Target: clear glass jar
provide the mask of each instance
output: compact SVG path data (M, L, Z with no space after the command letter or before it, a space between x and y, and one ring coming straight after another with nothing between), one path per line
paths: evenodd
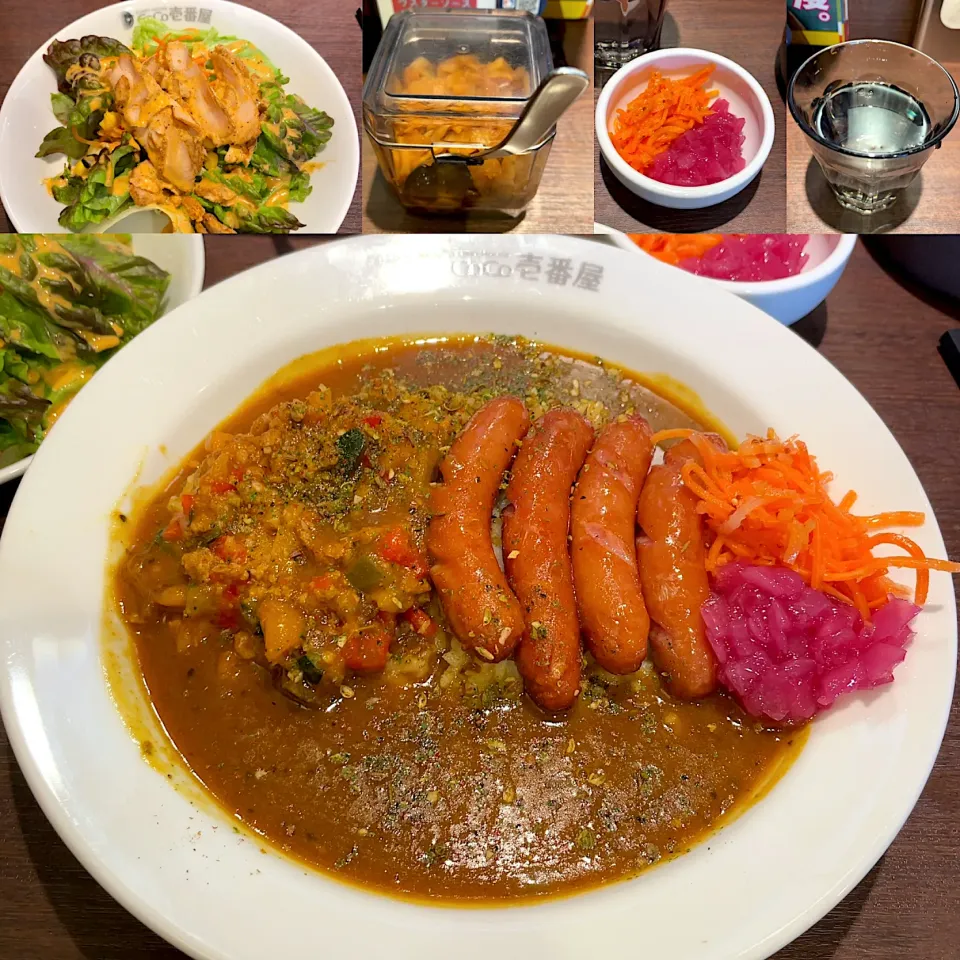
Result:
M509 133L533 92L554 66L544 21L527 13L454 11L433 13L405 12L391 17L368 73L363 93L363 126L375 150L381 171L404 205L413 208L404 196L403 185L414 168L433 162L433 152L470 155L497 145ZM525 155L483 161L468 168L476 190L464 201L470 209L519 214L529 204L538 189L555 130Z

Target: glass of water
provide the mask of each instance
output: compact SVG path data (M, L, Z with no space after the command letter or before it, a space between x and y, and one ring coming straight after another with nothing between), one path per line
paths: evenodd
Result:
M668 0L596 0L593 12L594 28L595 66L605 71L614 71L633 59L658 47Z
M811 143L812 151L841 206L868 215L891 207L956 123L960 109L957 85L944 66L916 49L888 41L860 40L830 46L811 57L798 69L788 89L788 102L792 115Z

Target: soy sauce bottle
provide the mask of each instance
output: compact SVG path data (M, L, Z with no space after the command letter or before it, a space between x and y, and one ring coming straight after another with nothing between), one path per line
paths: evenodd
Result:
M804 62L822 49L846 41L848 37L848 17L847 0L786 0L786 21L783 41L779 49L776 70L778 86L784 99L790 80Z

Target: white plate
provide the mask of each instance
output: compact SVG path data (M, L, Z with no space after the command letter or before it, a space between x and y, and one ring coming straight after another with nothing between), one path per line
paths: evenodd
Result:
M160 12L179 5L166 0L130 0L100 9L64 27L29 58L12 84L0 109L0 197L15 228L22 232L62 232L57 218L64 207L49 195L41 181L62 171L64 156L38 158L34 156L45 134L58 124L50 108L50 94L57 91L54 73L41 58L52 39L68 40L90 34L112 37L130 45L134 29L123 18ZM326 111L334 120L333 137L315 159L324 165L311 176L312 192L304 203L291 203L290 209L305 225L301 233L336 233L346 215L355 191L359 169L359 140L354 114L342 85L322 57L304 40L281 23L253 9L223 0L204 0L198 7L211 11L211 24L223 34L234 35L255 43L290 80L286 90L300 95L310 106ZM124 231L157 229L161 221L141 214L130 224L112 224L112 229ZM207 26L185 22L183 26Z
M205 252L202 236L166 236L139 234L131 236L134 253L148 258L172 275L166 297L166 313L198 295L203 288L205 269ZM0 469L0 485L23 475L34 458L28 457Z
M69 408L24 480L0 539L0 708L16 756L46 815L88 871L133 914L193 957L238 960L361 956L366 960L503 960L661 957L671 960L757 960L768 956L832 909L879 858L911 810L934 762L946 723L956 669L957 623L952 585L947 575L933 574L929 604L917 621L917 636L891 688L850 700L816 723L804 752L768 796L705 845L634 880L571 898L509 909L441 909L394 900L334 882L233 833L228 816L192 802L142 760L109 695L102 667L101 622L110 515L133 479L154 482L281 365L308 352L356 337L415 332L491 331L523 334L684 380L737 434L773 427L785 434L799 432L837 478L837 490L858 489L864 513L888 509L924 510L929 520L916 537L929 554L943 556L944 545L920 482L891 434L857 391L812 348L748 304L691 277L598 243L567 237L414 236L348 239L277 259L217 285L141 335L101 372ZM566 273L549 259L563 260L575 279L586 263L602 270L598 289L548 282ZM514 268L522 255L542 257L542 275L524 279Z

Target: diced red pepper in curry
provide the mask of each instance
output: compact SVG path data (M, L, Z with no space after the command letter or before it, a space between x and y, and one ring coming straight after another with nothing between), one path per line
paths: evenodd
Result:
M388 661L393 635L380 624L349 635L342 651L345 665L350 669L359 673L369 673L381 671Z
M215 555L220 559L226 562L239 563L244 563L247 559L247 551L244 545L237 537L230 535L223 535L213 542L212 549Z
M382 560L394 563L412 570L420 577L424 576L428 570L423 554L414 546L410 532L399 527L388 532L381 537L378 546L378 553Z
M423 610L418 608L412 608L403 614L404 619L408 622L414 631L427 639L431 639L436 636L438 629L436 622Z

